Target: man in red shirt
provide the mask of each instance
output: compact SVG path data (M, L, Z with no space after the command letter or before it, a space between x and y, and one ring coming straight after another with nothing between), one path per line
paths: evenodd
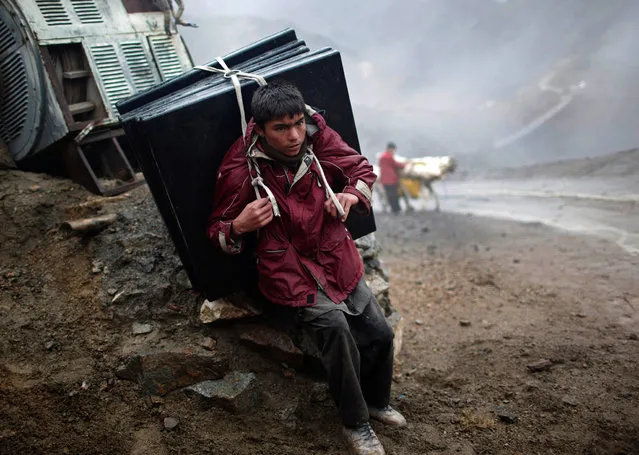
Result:
M403 168L406 165L397 161L394 156L397 147L394 142L389 142L386 151L381 154L378 159L378 163L380 170L380 177L379 181L384 187L386 197L391 209L392 213L396 214L400 212L401 209L399 203L398 191L399 179L399 170Z
M223 158L216 184L213 208L208 227L208 235L212 242L229 254L237 254L244 248L245 236L257 232L257 256L258 286L263 295L275 304L293 309L297 323L307 330L317 347L328 376L329 389L339 409L344 426L344 435L352 453L377 455L386 453L368 421L371 417L389 425L402 426L406 424L404 417L389 406L393 366L393 333L372 293L363 278L363 266L352 238L344 224L350 210L370 211L373 185L376 178L368 161L345 143L317 112L306 106L298 89L289 83L273 82L258 89L252 100L253 115L244 138L239 138ZM341 188L335 195L330 187Z

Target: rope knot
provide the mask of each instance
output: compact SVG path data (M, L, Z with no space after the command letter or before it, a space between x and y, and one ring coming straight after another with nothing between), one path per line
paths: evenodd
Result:
M236 75L240 74L240 70L232 69L228 69L230 70L226 70L223 75L225 79L226 78L229 79Z

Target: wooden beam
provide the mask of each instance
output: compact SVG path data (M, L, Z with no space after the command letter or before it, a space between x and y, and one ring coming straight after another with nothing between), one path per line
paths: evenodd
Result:
M95 108L95 104L91 101L83 101L85 102L80 102L69 105L69 110L72 115L76 115L93 111Z
M72 71L67 71L63 72L63 78L66 79L77 79L86 78L90 76L91 74L89 70L76 70Z

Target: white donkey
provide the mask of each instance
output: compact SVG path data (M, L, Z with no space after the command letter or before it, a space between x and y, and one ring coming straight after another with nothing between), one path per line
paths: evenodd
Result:
M424 157L407 159L396 155L395 159L406 164L404 168L400 170L399 196L403 198L405 202L407 211L414 210L409 201L409 197L415 199L419 198L426 200L431 196L435 199L436 205L435 211L440 211L440 203L439 198L432 185L436 181L442 180L446 175L455 171L457 164L455 158L449 156L431 157ZM388 202L383 185L377 184L373 186L375 192L381 200L383 211L388 211ZM374 165L374 170L379 176L379 167Z

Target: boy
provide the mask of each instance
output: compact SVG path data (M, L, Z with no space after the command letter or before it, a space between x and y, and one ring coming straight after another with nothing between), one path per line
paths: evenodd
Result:
M214 208L208 224L208 237L229 255L242 252L244 235L258 231L257 256L258 286L263 295L275 304L295 308L298 321L316 343L328 376L329 390L339 409L344 426L344 434L350 450L357 454L385 454L384 450L368 420L372 417L389 425L402 426L407 423L402 415L389 406L393 364L393 333L373 295L363 279L363 266L354 243L344 223L351 209L370 211L373 184L376 178L368 161L347 145L336 132L327 126L323 118L304 103L303 97L296 87L284 82L274 82L257 89L252 100L253 119L249 123L246 136L237 140L226 155L221 165L214 194ZM344 188L334 195L330 186ZM255 188L261 193L268 197L256 197Z

